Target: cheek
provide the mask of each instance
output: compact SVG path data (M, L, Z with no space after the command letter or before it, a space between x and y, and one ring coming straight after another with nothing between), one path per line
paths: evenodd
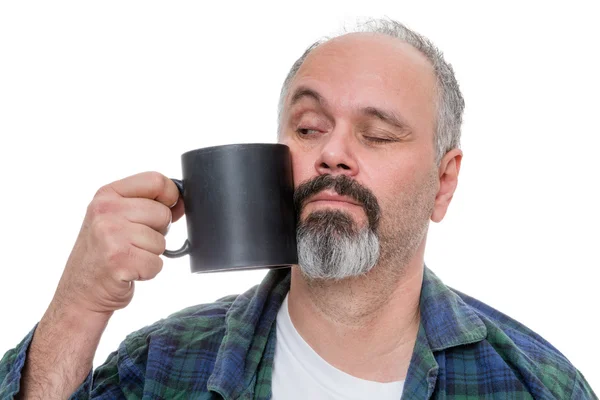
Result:
M360 166L361 178L365 185L370 188L380 201L393 199L397 194L402 192L402 188L409 180L414 179L414 167L408 162L402 162L402 167L400 167L396 157L389 158L387 157L379 157L381 158L364 159Z
M290 147L291 154L294 183L295 187L307 180L314 177L316 174L314 166L315 160L309 152L299 150L294 146L289 143L282 142Z
M294 186L297 187L302 183L314 177L316 175L313 173L314 169L313 168L309 168L308 164L302 160L296 157L295 159L292 155L292 164L293 172Z
M377 198L384 218L389 213L397 212L399 208L403 208L407 203L413 201L419 186L423 184L424 177L421 177L416 167L407 163L402 168L398 168L396 162L396 168L379 169L379 173L375 170L371 178L369 186Z
M404 176L404 180L396 182L381 200L383 204L380 204L382 211L382 224L392 229L396 229L400 225L420 223L430 218L433 208L437 191L436 180L436 174L432 171L421 171L412 173L412 176Z

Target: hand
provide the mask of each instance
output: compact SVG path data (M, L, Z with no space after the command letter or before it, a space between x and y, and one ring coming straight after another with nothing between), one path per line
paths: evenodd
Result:
M175 184L168 178L156 172L145 172L114 182L99 189L89 206L78 237L63 273L53 300L54 306L82 313L95 312L110 316L115 310L123 308L129 304L134 292L134 282L152 279L162 270L163 262L160 256L165 250L165 234L171 222L180 218L183 214L183 201L178 201L179 193Z

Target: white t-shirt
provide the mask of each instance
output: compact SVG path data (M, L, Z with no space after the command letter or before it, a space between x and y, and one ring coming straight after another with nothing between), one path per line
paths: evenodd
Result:
M288 300L287 295L276 317L277 340L272 377L272 400L294 400L319 399L344 400L365 399L396 400L400 399L404 385L404 381L383 383L361 379L348 374L332 366L317 354L304 340L296 330L290 318L288 308Z

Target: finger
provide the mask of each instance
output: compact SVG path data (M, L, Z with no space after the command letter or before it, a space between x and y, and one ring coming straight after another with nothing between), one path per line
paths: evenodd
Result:
M182 198L180 198L176 205L171 208L172 219L171 220L172 222L176 222L178 220L183 216L185 212L185 208L184 203Z
M127 231L125 233L131 244L138 248L149 252L156 255L160 255L165 251L166 245L165 236L153 229L145 225L133 223L127 225Z
M108 185L107 188L114 191L122 197L131 198L142 198L153 199L169 207L173 206L177 201L179 197L179 190L172 180L157 172L144 172L114 182Z
M163 262L162 258L157 255L145 250L132 246L131 246L128 256L127 268L120 269L116 277L121 281L125 282L138 281L145 281L153 278L162 270Z
M145 225L153 229L158 232L165 234L169 225L172 220L172 213L170 208L154 200L139 198L125 198L120 200L120 214L130 222Z

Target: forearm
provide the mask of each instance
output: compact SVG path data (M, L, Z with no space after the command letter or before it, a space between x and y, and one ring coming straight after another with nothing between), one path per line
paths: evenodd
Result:
M51 305L38 325L29 348L19 391L19 398L26 399L66 399L80 386L92 368L93 359L102 334L111 315L105 314L77 313L64 307Z

